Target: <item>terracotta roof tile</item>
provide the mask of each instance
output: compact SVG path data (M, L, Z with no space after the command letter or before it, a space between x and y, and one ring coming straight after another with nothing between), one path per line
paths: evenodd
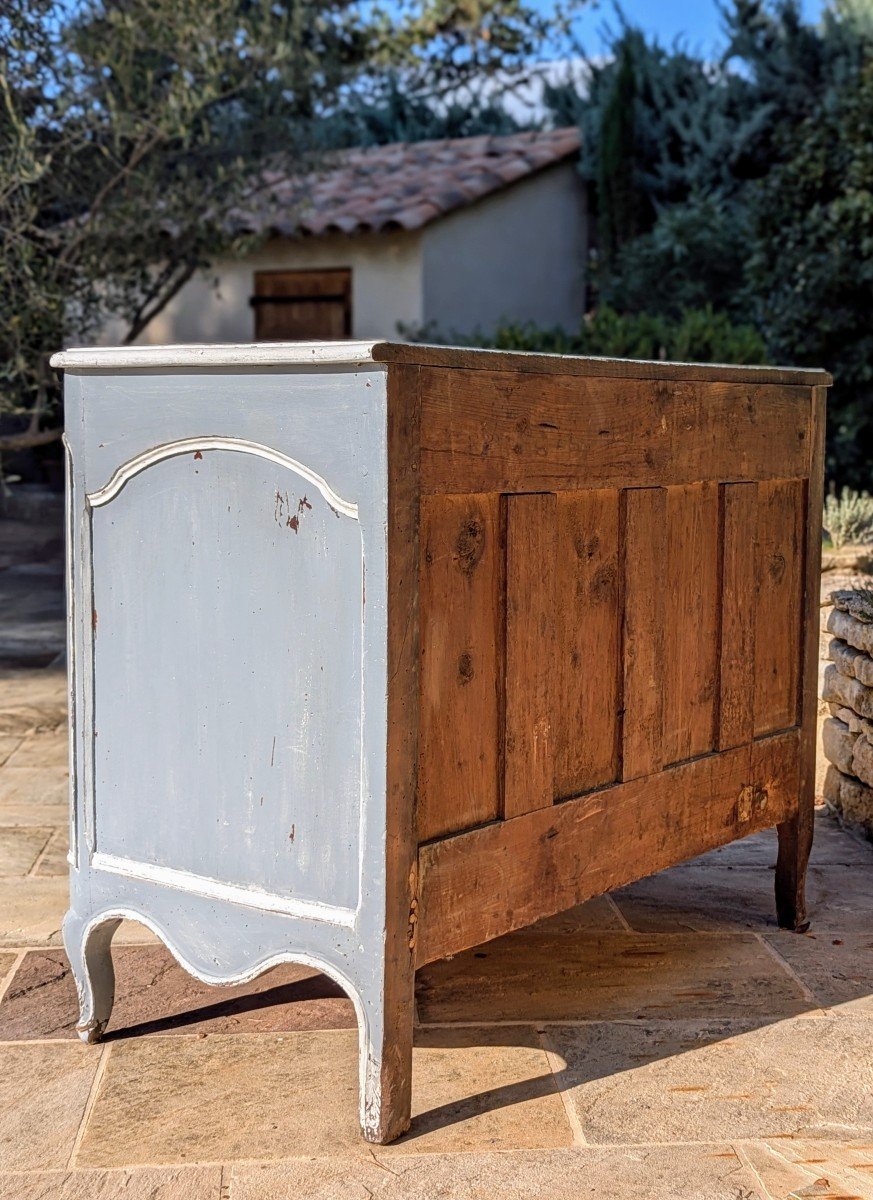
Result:
M351 233L401 227L408 230L420 228L438 218L578 153L580 142L576 127L547 131L357 148L337 153L323 170L299 178L273 170L264 173L265 188L261 201L250 210L234 214L236 226L249 231L317 235L334 230Z

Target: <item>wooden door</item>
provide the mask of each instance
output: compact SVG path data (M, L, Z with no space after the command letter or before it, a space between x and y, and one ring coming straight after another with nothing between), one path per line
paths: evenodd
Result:
M351 269L309 271L260 271L255 273L254 294L251 301L255 315L255 339L260 341L337 340L351 337Z

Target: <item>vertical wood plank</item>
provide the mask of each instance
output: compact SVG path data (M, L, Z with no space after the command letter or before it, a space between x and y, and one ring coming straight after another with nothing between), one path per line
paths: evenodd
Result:
M664 765L663 723L665 664L666 533L667 494L664 488L630 489L624 493L625 515L624 560L624 679L623 778L627 780L659 771Z
M803 652L800 688L801 749L796 815L778 825L779 847L775 883L777 913L780 926L793 929L802 928L805 921L805 880L813 838L816 762L820 583L821 573L821 540L827 388L814 386L811 390L810 421L811 458L809 478L805 490L805 535L803 621Z
M562 799L614 781L619 775L619 713L621 689L621 613L619 559L619 491L610 489L557 494L556 568L555 597L556 646L551 706L553 731L555 796Z
M667 487L667 623L664 716L664 764L676 763L713 749L717 680L719 577L719 500L717 484L709 482Z
M550 699L555 640L554 602L555 576L556 501L553 494L507 495L506 500L506 650L503 817L510 818L551 805L554 798L553 754Z
M722 524L722 565L719 722L718 748L727 749L748 743L753 735L753 711L755 655L756 595L755 567L757 530L757 485L752 483L725 484L721 490Z
M756 559L757 591L755 658L754 731L756 736L788 727L798 723L799 684L801 653L801 620L803 608L803 555L802 538L803 516L803 484L801 480L764 481L758 485L758 530Z
M498 494L423 497L421 504L421 702L422 720L417 811L417 838L421 841L466 829L499 816L499 768L502 613L502 555Z
M787 733L756 739L749 746L750 759L748 777L751 786L751 818L757 823L769 824L796 810L802 752L802 742L800 738Z
M420 721L419 704L419 522L420 380L417 368L403 367L389 370L387 401L388 466L387 617L387 745L385 815L385 948L381 1029L369 1033L369 1044L362 1052L364 1091L362 1106L364 1136L371 1142L385 1143L399 1136L409 1127L411 1108L412 1036L414 1012L414 970L417 897L417 857L413 825Z

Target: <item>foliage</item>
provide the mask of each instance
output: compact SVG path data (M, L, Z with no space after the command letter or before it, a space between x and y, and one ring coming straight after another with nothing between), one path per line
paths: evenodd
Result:
M367 0L85 0L69 6L46 0L7 0L0 9L0 414L22 428L0 438L0 450L41 443L59 435L50 421L59 393L46 359L67 340L93 338L112 315L122 341L131 342L195 272L221 256L240 254L252 244L233 216L241 208L264 203L264 166L298 173L324 151L326 119L370 92L379 74L400 72L410 95L456 94L469 80L518 73L554 28L555 12L517 0L403 0L386 10Z
M873 498L866 492L859 493L844 486L839 496L830 493L825 500L823 518L824 529L830 537L833 546L838 549L846 545L863 545L873 542Z
M477 334L466 338L455 334L444 338L433 326L417 331L403 329L404 336L414 336L415 340L469 345L506 350L645 359L669 359L681 361L744 363L766 362L766 350L753 326L733 324L725 313L716 313L709 305L699 310L685 310L676 319L648 313L622 314L603 304L584 319L578 331L567 331L560 328L543 329L536 326L503 322L491 336Z
M752 235L744 273L756 324L765 331L774 359L824 365L833 371L836 385L829 398L828 470L831 474L856 485L870 481L873 456L873 155L873 30L863 39L832 18L826 48L833 58L819 65L820 103L783 124L774 137L774 165L750 191L749 206Z
M351 146L363 146L483 135L504 135L516 132L522 127L500 103L500 97L483 97L481 83L472 83L462 96L452 96L441 101L426 93L410 93L405 78L397 71L390 71L373 82L367 90L352 92L339 107L320 123L316 132L319 147L330 150Z
M723 66L696 57L678 45L668 51L621 19L606 58L589 66L589 92L580 116L583 138L583 173L596 182L603 160L611 152L604 139L611 110L620 97L631 110L632 140L626 151L633 160L633 186L648 228L662 208L696 193L704 195L716 188L732 189L737 173L744 174L745 151L765 118L745 105L745 82ZM547 98L554 109L563 99L553 91Z
M824 366L834 373L836 384L829 397L828 473L856 487L869 480L873 449L873 61L873 3L869 0L831 0L818 26L804 23L796 0L734 0L725 13L730 45L723 61L712 65L678 45L667 51L622 21L606 61L592 66L590 101L580 118L586 150L582 169L603 196L602 179L616 152L606 131L610 106L619 95L632 96L632 146L627 150L636 223L614 238L612 217L606 216L609 239L596 273L600 299L626 313L652 312L675 319L684 310L710 303L736 321L755 325L772 361Z
M675 318L684 309L711 305L735 319L748 321L751 315L749 299L744 288L738 286L737 251L749 238L749 219L746 210L733 199L716 190L708 195L695 194L681 204L665 205L648 231L622 245L612 261L611 270L599 276L601 299L623 311L636 312L646 310L656 303L659 312Z
M603 110L599 131L599 154L596 179L599 217L599 246L605 262L611 263L620 247L640 233L644 215L643 197L636 185L636 153L635 106L636 78L630 45L626 44L621 47L615 70L614 84Z

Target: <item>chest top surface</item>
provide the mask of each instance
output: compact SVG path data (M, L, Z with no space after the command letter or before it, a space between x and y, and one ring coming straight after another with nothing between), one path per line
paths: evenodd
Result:
M118 371L164 369L211 369L365 365L377 363L472 369L629 378L689 379L827 386L833 381L827 371L798 367L689 363L550 354L395 342L353 340L322 342L288 342L237 344L191 344L70 348L52 356L51 366L71 372Z

